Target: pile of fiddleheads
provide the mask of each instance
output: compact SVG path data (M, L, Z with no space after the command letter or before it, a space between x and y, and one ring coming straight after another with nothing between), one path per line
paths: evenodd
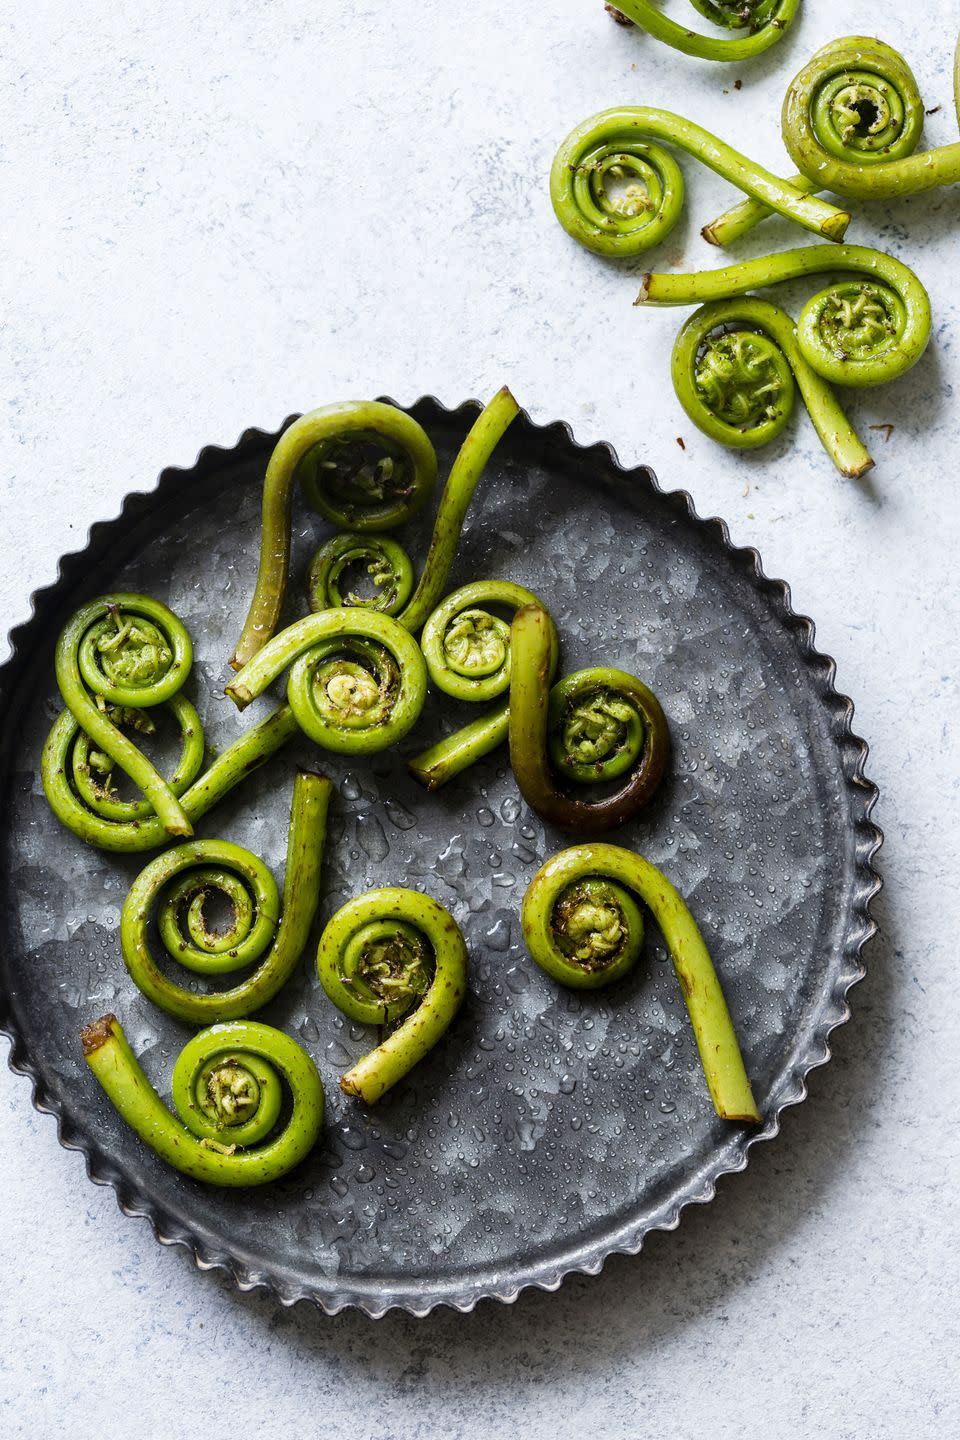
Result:
M642 106L602 111L568 135L553 161L550 184L554 210L568 233L602 256L635 256L663 240L675 225L683 205L683 175L661 140L684 148L746 193L746 198L702 229L705 240L727 247L775 212L839 243L851 216L833 207L811 211L805 203L823 190L848 201L901 198L960 181L960 142L919 152L925 111L915 79L903 56L880 40L854 35L823 46L792 80L782 106L782 137L798 173L781 181L682 116ZM688 417L705 433L729 447L753 449L780 434L790 419L798 389L828 454L843 475L862 476L873 461L828 386L870 387L898 377L920 358L930 333L930 303L921 282L907 266L878 250L838 244L836 248L799 249L701 275L645 277L638 304L707 303L682 330L673 349L673 381ZM796 4L693 2L718 22L750 29L751 35L737 41L710 40L685 30L644 0L628 0L621 14L683 50L716 58L740 58L773 42L796 13ZM759 287L833 269L857 277L833 283L806 304L797 322L764 300L738 298ZM955 84L955 101L960 121L960 86ZM954 73L960 75L960 42Z
M277 632L286 592L290 559L293 490L298 475L306 499L326 520L346 528L324 542L313 557L306 586L310 606L316 613L347 606L380 610L411 632L418 630L439 599L447 582L468 507L490 456L519 410L515 400L505 386L481 412L460 449L443 490L423 571L414 589L411 558L398 542L378 531L395 528L419 513L435 488L437 464L432 444L420 426L404 412L378 401L326 406L298 419L284 434L271 455L264 482L260 563L254 594L231 664L241 672ZM350 573L365 571L373 585L373 595L343 588Z
M801 0L689 0L696 10L715 25L731 31L747 32L733 37L711 36L697 32L663 14L656 0L618 0L606 7L620 23L632 23L673 48L688 55L713 61L733 62L748 60L766 51L780 40L796 16Z
M112 594L86 605L68 622L57 646L57 679L66 707L51 729L42 754L42 781L55 815L84 841L109 851L139 853L192 833L192 823L298 732L326 750L352 756L373 754L404 739L420 715L429 682L447 699L482 704L482 716L410 762L412 772L434 789L507 738L519 791L548 823L583 834L621 826L651 800L667 770L668 722L654 694L634 676L608 666L578 671L554 684L560 645L550 614L535 594L508 580L475 580L442 599L468 506L492 452L518 411L510 392L502 389L470 429L444 487L419 583L404 550L376 528L396 523L423 504L436 472L431 442L410 417L381 404L326 408L289 427L269 460L260 580L235 659L246 656L226 691L242 710L286 672L286 701L204 767L204 740L198 714L180 691L191 665L191 638L167 608L143 595ZM183 1023L208 1027L185 1047L173 1071L174 1116L148 1082L115 1016L105 1016L82 1032L86 1061L125 1120L162 1158L196 1179L223 1185L265 1184L299 1163L318 1137L324 1093L314 1064L291 1038L247 1018L278 996L305 948L317 912L331 782L303 771L294 780L283 892L259 856L224 839L188 839L153 858L131 884L120 915L120 946L128 973L145 998ZM340 1077L343 1091L372 1105L426 1056L450 1026L466 995L468 960L464 937L446 908L420 892L386 886L349 900L324 928L317 952L318 978L329 998L351 1020L379 1027L379 1042ZM603 984L632 964L642 931L639 908L625 890L592 873L553 907L568 938L557 941L579 985ZM289 563L291 489L295 476L324 517L352 527L328 539L313 558L308 586L312 613L278 631ZM128 736L152 732L155 707L170 713L180 728L180 757L165 780ZM115 766L126 771L143 795L122 799L111 782ZM640 877L633 888L654 907L668 935L691 933L660 912ZM618 924L630 933L623 952L610 962ZM607 786L600 798L583 798L583 786Z
M867 247L843 245L835 247L807 247L758 258L714 271L689 274L646 274L636 303L642 305L704 305L681 332L674 350L673 377L677 393L689 415L702 430L730 446L751 447L773 437L785 425L792 399L788 373L795 379L826 449L842 473L859 475L873 463L828 389L828 384L870 388L900 377L920 359L931 335L930 297L913 271L895 258ZM787 316L762 302L737 300L760 286L837 271L852 278L832 282L805 303L795 327Z
M286 592L290 559L293 492L299 475L306 500L327 520L352 531L377 531L394 528L423 508L435 487L437 466L434 448L420 425L398 408L378 402L351 402L322 407L299 418L285 431L270 457L263 487L260 560L253 598L230 664L240 671L274 635L278 627Z

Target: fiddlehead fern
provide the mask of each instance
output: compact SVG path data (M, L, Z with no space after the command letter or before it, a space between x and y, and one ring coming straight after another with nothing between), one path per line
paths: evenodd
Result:
M195 1036L181 1051L172 1074L172 1096L179 1119L164 1105L138 1062L115 1015L108 1014L81 1032L85 1061L124 1120L161 1159L192 1178L223 1187L257 1186L280 1178L303 1160L319 1138L324 1116L324 1091L314 1062L293 1039L265 1024L246 1020L216 1025ZM282 1120L284 1082L289 1089L293 1108Z
M242 710L289 666L287 700L303 732L322 748L346 754L369 754L394 744L406 734L421 713L426 691L426 671L422 653L409 632L390 616L364 609L329 610L303 618L274 637L240 672L225 691Z
M137 853L157 848L170 839L160 820L153 815L141 816L137 801L129 805L98 793L103 782L84 779L84 733L67 709L56 720L46 740L41 757L41 778L48 802L62 824L87 844L114 853ZM178 795L182 806L191 823L199 820L246 776L272 756L299 728L290 708L283 705L240 737L182 792L179 786L184 766L183 755L173 778L168 782ZM189 732L183 744L194 746L199 735L201 760L204 747L198 719L190 706ZM87 793L93 789L93 800L88 802Z
M264 863L248 850L225 841L201 840L174 847L151 861L134 881L121 912L120 937L125 966L141 992L161 1009L187 1023L202 1025L244 1017L263 1007L285 985L305 945L316 910L331 784L324 776L302 772L295 777L282 908L275 881ZM229 989L198 995L165 976L151 949L150 920L155 910L160 939L169 957L197 975L220 975L257 965L254 972ZM216 895L225 900L234 914L224 931L211 932L204 909Z
M306 492L325 517L364 533L333 537L314 556L308 587L312 609L319 610L344 605L372 608L394 616L407 631L417 631L436 604L448 580L467 509L491 453L520 409L505 386L481 412L459 451L442 494L423 571L414 591L409 559L401 547L387 537L365 532L400 523L420 509L435 484L436 460L431 444L418 424L395 408L374 402L363 406L333 406L304 417L285 433L272 455L264 485L264 515L260 568L254 599L231 665L240 671L274 635L279 620L289 568L291 490L297 467L307 475ZM350 423L362 415L366 425L377 419L380 434L406 446L407 461L403 467L389 458L388 484L373 483L374 499L370 498L370 468L366 462L349 472L355 493L349 504L340 504L347 481L342 477L344 435L352 446ZM342 593L339 582L348 566L364 561L375 583L384 583L383 596L368 600ZM334 503L323 499L321 483L328 483L340 498ZM335 440L318 438L329 431ZM363 432L364 445L371 437Z
M761 1120L745 1070L729 1011L707 948L687 905L663 873L643 858L615 845L578 845L553 856L536 874L524 897L521 919L525 941L535 962L559 983L581 989L602 987L623 976L636 962L643 942L643 921L635 896L648 906L664 935L693 1028L710 1095L720 1118L756 1123Z
M537 596L512 582L480 581L460 588L447 597L428 620L420 641L431 678L447 694L465 700L484 701L502 694L509 688L510 626L483 606L496 605L512 612L527 604L542 605ZM429 790L437 789L507 740L509 700L448 736L408 762L409 772ZM558 662L558 645L555 626L549 619L549 676L552 681Z
M564 677L551 689L548 708L547 744L552 765L559 774L579 784L601 783L616 780L646 760L657 759L648 753L653 730L663 731L662 761L666 761L666 723L658 703L647 688L623 671L607 667L591 667Z
M421 509L431 494L436 481L436 457L430 441L418 423L397 408L378 402L356 402L321 407L295 421L279 440L271 456L264 481L260 560L254 595L231 664L240 671L274 635L280 619L289 570L293 486L298 473L303 477L309 501L332 523L354 530L377 531L394 527ZM379 459L371 459L371 449L379 450Z
M473 582L452 593L434 610L423 629L421 646L431 680L440 690L454 698L478 702L491 700L508 691L510 679L510 625L488 607L497 606L514 612L523 605L538 602L531 592L511 582L491 580Z
M436 606L448 581L466 514L477 485L495 448L519 412L519 406L509 390L504 386L484 408L470 429L453 464L442 494L423 571L413 596L397 617L399 623L411 632L418 631Z
M551 196L556 216L569 234L590 250L606 256L632 256L651 248L670 234L683 207L683 177L673 158L657 142L662 140L683 149L747 193L817 234L839 242L846 229L850 215L793 188L689 120L667 111L646 107L627 107L601 112L577 126L560 146L551 171Z
M512 394L504 387L482 412L470 430L453 465L441 497L423 573L413 592L413 568L405 550L388 537L345 534L332 537L314 556L308 581L308 593L313 611L348 605L364 606L395 616L403 627L412 632L420 628L435 605L448 578L469 504L492 452L519 411ZM381 593L369 599L342 593L341 581L348 567L363 564Z
M846 418L829 386L805 359L797 342L794 323L786 313L766 301L747 298L711 302L695 312L680 331L673 350L672 372L675 391L690 419L709 437L733 448L757 448L779 435L791 417L798 388L821 441L837 468L847 476L861 476L874 465L872 459Z
M351 900L333 916L322 935L317 958L319 978L328 996L346 1016L366 1024L396 1026L382 1043L340 1078L343 1091L373 1104L420 1061L447 1030L463 1000L467 986L467 952L463 937L451 915L436 900L415 891L382 887Z
M913 72L895 49L871 37L853 36L837 39L819 50L790 84L783 107L782 128L785 145L801 173L788 182L809 192L829 190L846 198L863 200L901 198L933 187L960 182L960 143L915 155L922 136L925 109ZM729 246L772 213L768 207L750 198L731 209L703 229L704 238L716 245Z
M302 492L310 507L332 524L362 530L390 529L400 525L423 509L435 485L435 464L421 434L397 421L393 407L367 401L361 408L369 417L372 428L355 430L346 427L313 445L302 458L298 470Z
M634 676L611 668L595 668L570 676L551 692L549 684L549 618L539 605L526 605L513 617L509 720L510 759L516 781L526 801L545 820L567 831L596 834L626 823L651 801L666 771L670 748L667 722L656 696ZM551 753L559 763L560 773L569 778L616 778L630 768L629 779L611 795L595 802L573 797L560 788L550 767Z
M889 46L867 37L853 36L833 42L818 52L790 83L782 109L783 140L797 168L819 187L847 197L864 200L900 197L960 181L960 142L918 155L914 154L922 133L924 109L914 76L901 56Z
M315 553L309 568L307 590L310 607L313 612L352 606L368 608L393 616L403 609L412 594L414 576L413 567L405 549L388 536L343 532L329 538ZM364 570L374 588L374 594L363 596L352 590L344 590L344 583L352 571Z
M686 54L707 60L732 62L750 59L764 52L779 41L796 16L800 0L691 0L691 4L703 16L717 26L732 30L747 31L745 35L734 38L713 37L696 32L664 15L651 0L616 0L615 10L657 39Z
M918 361L926 346L932 329L929 296L914 272L893 257L867 247L844 245L833 247L803 247L712 271L688 274L645 274L636 304L692 305L739 296L757 288L805 276L834 271L849 273L859 278L833 283L806 303L797 322L797 342L803 358L821 377L837 385L872 387L900 377Z
M138 821L155 814L148 800L123 800L116 794L113 784L114 765L110 757L96 749L88 734L77 726L68 710L63 715L70 722L75 738L70 754L70 779L77 796L91 813L119 822ZM177 727L180 741L180 753L174 772L165 780L172 793L179 799L202 771L204 756L204 738L201 722L193 705L181 694L177 694L158 708L170 715ZM108 713L114 724L121 730L131 730L138 734L154 735L158 728L150 712L132 707L112 707Z
M188 676L192 662L192 645L185 627L165 605L141 594L119 593L104 596L83 606L69 619L57 642L55 661L57 683L68 712L96 749L82 751L77 768L83 773L83 754L87 756L87 770L81 781L92 792L102 791L101 799L109 799L109 779L113 765L119 766L137 785L168 835L189 836L193 830L175 791L121 728L150 726L142 711L173 701ZM200 726L192 706L173 706L173 712L181 726L185 752L173 781L183 789L184 760L187 774L196 761L196 733ZM88 771L91 758L103 779L98 785Z

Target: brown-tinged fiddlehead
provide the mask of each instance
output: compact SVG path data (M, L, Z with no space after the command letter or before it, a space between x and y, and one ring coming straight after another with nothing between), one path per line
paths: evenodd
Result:
M599 833L624 824L651 801L666 772L670 749L668 723L656 696L633 675L607 667L597 667L569 676L551 691L549 618L539 605L528 605L517 611L512 624L512 656L508 722L511 766L523 797L542 818L564 830L579 833ZM596 801L578 798L557 777L575 782L619 778L629 770L628 779L612 794Z

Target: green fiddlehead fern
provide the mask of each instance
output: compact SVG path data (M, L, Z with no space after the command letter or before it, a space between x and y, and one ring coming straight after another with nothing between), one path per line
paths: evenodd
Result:
M399 741L409 730L420 714L426 694L426 670L421 650L411 635L397 620L369 609L328 610L301 619L274 637L237 675L225 691L242 710L289 666L287 699L300 727L309 738L326 750L355 755L375 753Z
M841 245L799 248L707 272L687 274L646 274L636 304L641 305L693 305L740 296L757 288L806 276L835 271L853 275L854 279L834 282L806 303L797 322L797 342L801 355L817 374L833 384L872 387L900 377L920 359L930 337L931 314L928 294L914 272L893 257L865 246Z
M135 879L121 911L120 938L124 962L133 981L149 1000L180 1020L196 1025L238 1019L261 1009L284 986L305 946L318 903L320 874L331 785L324 776L302 772L295 777L282 908L275 880L262 861L243 847L220 840L191 841L154 858ZM160 940L168 956L197 975L223 975L255 965L258 969L230 988L198 995L167 977L153 955L149 923L155 911ZM232 920L222 932L211 931L204 910L219 895L233 911Z
M370 428L344 428L311 446L304 455L297 470L306 503L330 523L363 531L395 528L419 512L428 500L435 483L435 462L412 421L404 427L396 418L393 407L367 401L360 407L370 419Z
M960 142L916 155L922 135L925 111L915 77L901 55L882 41L862 36L846 36L821 48L790 84L783 107L782 128L785 145L800 173L787 182L810 193L825 189L852 200L896 199L960 180ZM772 213L767 206L749 198L703 228L704 238L718 246L729 246Z
M780 40L796 16L800 0L690 0L695 9L718 27L748 32L735 38L714 37L696 32L664 15L651 0L616 0L615 10L655 38L688 55L713 61L737 62L750 59L764 52Z
M728 248L751 231L761 222L776 213L761 202L748 198L731 207L715 219L702 227L701 232L702 238L710 244L720 248ZM788 183L804 193L815 194L819 186L802 175L796 174L788 177Z
M526 605L517 612L512 623L512 655L508 721L511 765L523 798L545 821L575 833L599 833L626 823L651 801L666 772L670 748L668 724L656 696L634 676L608 667L598 667L572 675L551 691L549 681L550 642L549 617L539 605ZM625 783L607 798L592 801L574 797L557 783L550 757L562 776L570 780L618 778L630 770Z
M393 616L404 608L413 590L414 573L412 564L404 548L387 535L342 532L329 538L315 553L308 574L307 590L310 607L313 612L346 607L365 607ZM354 590L345 590L344 585L350 574L359 570L367 574L374 590L373 594L360 595Z
M383 404L326 407L302 418L285 433L272 455L264 486L264 512L260 567L254 599L231 664L240 671L277 632L289 567L292 484L296 473L306 474L305 492L325 517L352 530L327 541L312 559L307 594L315 612L342 606L369 608L394 616L407 631L418 631L438 600L448 580L467 509L492 452L520 409L505 386L481 412L456 457L442 494L423 571L415 590L411 564L404 550L388 537L367 532L401 523L421 509L436 481L436 458L427 436L411 418ZM388 456L388 483L370 482L370 463L356 460L350 428L353 418L369 424L377 418L381 441L405 445L405 464ZM350 567L363 565L381 593L368 599L343 590L341 582ZM347 478L360 489L349 504L323 500L322 484L332 486L340 498L347 482L342 475L345 453L355 457ZM363 444L369 445L372 432L363 429ZM335 440L317 438L328 431Z
M711 958L695 921L679 893L662 872L640 856L611 844L575 845L553 856L537 873L524 896L521 918L524 937L531 956L552 979L578 989L600 988L623 976L635 964L643 943L643 922L636 896L649 908L663 933L691 1021L709 1091L718 1115L723 1119L755 1123L761 1120L746 1072L727 1004Z
M873 460L845 416L829 386L807 362L800 349L793 320L780 308L754 297L710 302L695 312L680 331L673 349L672 373L675 390L689 418L709 437L733 448L756 448L779 436L791 417L798 389L822 442L837 468L845 475L858 478L873 466Z
M665 766L667 755L666 718L652 693L632 676L611 667L591 667L564 677L551 689L547 713L547 746L552 766L561 776L580 784L612 782L644 762L657 768L658 756Z
M109 1013L83 1030L80 1036L86 1063L125 1122L162 1160L194 1179L225 1187L257 1186L276 1180L298 1165L315 1145L323 1124L325 1092L313 1061L294 1040L270 1026L249 1020L215 1025L192 1038L180 1053L172 1075L172 1094L177 1117L161 1101L135 1056L116 1016ZM283 1120L284 1082L293 1101L288 1117Z
M512 613L525 604L543 605L533 593L509 581L479 581L460 588L444 600L424 626L421 643L429 673L438 687L456 698L481 702L502 695L510 686L510 626L485 607L496 605ZM407 763L409 772L429 790L437 789L507 740L509 700L433 745ZM549 675L552 680L558 664L558 641L552 618L549 623Z
M436 479L436 458L431 442L419 424L394 406L372 401L337 404L314 410L294 422L284 433L271 455L264 480L260 561L253 599L230 664L240 671L273 636L279 623L288 579L294 480L300 475L309 501L332 523L356 531L377 531L392 528L418 512L432 493Z
M192 645L185 627L165 605L144 595L123 592L103 596L81 607L68 621L57 642L55 664L57 683L68 712L87 738L76 761L79 784L101 801L110 801L112 767L120 767L141 791L147 803L136 814L155 813L167 835L191 836L192 826L177 796L197 768L197 744L202 758L202 734L193 706L173 703L189 674L192 662ZM172 782L166 781L124 731L128 728L150 729L153 722L143 712L167 704L180 725L183 744L181 759Z
M914 154L923 130L924 109L914 76L901 56L889 46L867 37L854 36L835 41L818 52L789 85L782 109L783 141L798 170L823 189L859 200L895 198L960 181L960 142L918 155Z
M561 145L553 163L550 183L552 203L558 219L570 235L588 249L605 256L632 257L661 242L675 226L683 205L683 175L670 154L657 142L662 140L685 150L739 188L814 233L835 241L843 238L850 215L783 182L699 126L672 112L648 107L625 107L601 112L576 127Z
M480 413L467 435L454 462L442 494L426 559L417 587L409 602L397 615L398 623L411 632L419 631L438 602L448 581L467 511L478 483L495 448L519 412L519 406L508 388L502 387Z
M317 956L319 978L329 998L347 1017L367 1024L394 1027L381 1044L340 1077L341 1089L372 1104L406 1075L436 1044L450 1025L466 994L468 961L464 938L448 910L427 895L400 888L381 888L352 899L333 916L322 935Z
M483 410L472 426L452 466L440 500L423 573L414 591L411 561L399 545L384 536L345 535L334 537L317 552L311 567L308 588L312 610L348 605L363 605L396 616L398 623L411 632L419 630L437 603L449 577L466 514L477 485L497 444L520 411L510 391L504 386ZM342 595L339 580L348 565L364 562L375 585L385 587L373 600Z
M129 805L102 794L103 778L84 777L84 733L67 709L56 720L46 740L41 757L41 777L48 803L62 824L88 845L115 853L136 853L158 848L170 839L158 817L141 814L138 801ZM264 763L300 729L290 708L283 705L240 737L184 790L180 787L184 768L183 754L171 784L191 824L206 814L247 775ZM190 706L187 715L184 748L198 744L202 761L203 740L198 717Z
M523 605L538 602L531 592L511 582L491 580L473 582L453 592L434 610L423 629L421 645L430 678L439 689L453 698L477 702L492 700L508 691L510 680L510 624L488 607L498 606L513 613Z

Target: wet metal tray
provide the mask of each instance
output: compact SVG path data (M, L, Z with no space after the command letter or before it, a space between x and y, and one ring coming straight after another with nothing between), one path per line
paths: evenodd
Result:
M535 425L523 416L508 431L474 500L450 585L493 575L531 587L550 606L562 638L562 669L606 662L635 672L658 692L675 741L672 775L644 818L612 836L667 870L697 916L721 976L765 1123L759 1131L725 1124L713 1114L678 986L655 926L650 925L644 958L627 979L604 992L563 992L531 962L521 941L519 903L536 868L569 840L550 831L520 801L503 751L430 797L407 775L404 760L438 737L456 702L432 700L405 745L360 764L292 743L197 826L249 847L282 876L292 778L298 763L321 767L337 781L317 930L339 904L375 884L421 886L453 911L472 956L469 999L440 1046L371 1112L341 1094L336 1079L373 1041L329 1004L316 978L312 943L287 988L260 1017L294 1035L317 1061L329 1096L325 1135L308 1162L280 1183L244 1193L205 1188L165 1166L126 1127L83 1064L80 1027L113 1009L152 1080L166 1094L174 1058L192 1032L152 1007L128 980L120 955L117 922L126 889L147 858L96 853L62 830L45 804L38 775L39 749L58 707L52 653L62 621L83 601L109 589L143 590L169 603L192 631L197 661L187 686L213 746L225 746L248 722L223 697L227 660L251 595L259 540L260 483L276 436L249 430L234 449L206 448L191 469L167 469L151 492L129 496L118 519L93 526L86 549L62 560L58 582L36 595L33 619L12 634L13 658L0 672L0 1025L13 1039L11 1066L32 1079L36 1107L56 1115L63 1144L84 1151L92 1180L113 1186L125 1213L147 1217L160 1241L185 1245L203 1268L223 1268L241 1287L264 1286L286 1303L306 1297L331 1312L352 1304L375 1316L394 1305L422 1315L440 1302L467 1309L484 1296L510 1301L528 1284L554 1289L570 1271L596 1272L611 1252L638 1252L647 1231L675 1227L683 1205L710 1199L719 1175L743 1168L750 1144L776 1135L782 1108L804 1099L806 1074L829 1057L829 1032L847 1018L847 991L862 975L861 948L874 930L868 903L880 885L871 863L881 836L869 819L877 791L862 776L867 747L851 733L852 704L833 690L834 663L813 649L813 624L793 613L785 584L764 578L756 551L732 548L722 522L697 518L686 493L661 493L650 470L623 471L608 446L579 447L565 424ZM434 440L444 473L478 409L469 403L451 412L427 397L411 410ZM301 580L324 525L297 507L290 615L304 613ZM429 514L403 532L413 556L424 554Z

